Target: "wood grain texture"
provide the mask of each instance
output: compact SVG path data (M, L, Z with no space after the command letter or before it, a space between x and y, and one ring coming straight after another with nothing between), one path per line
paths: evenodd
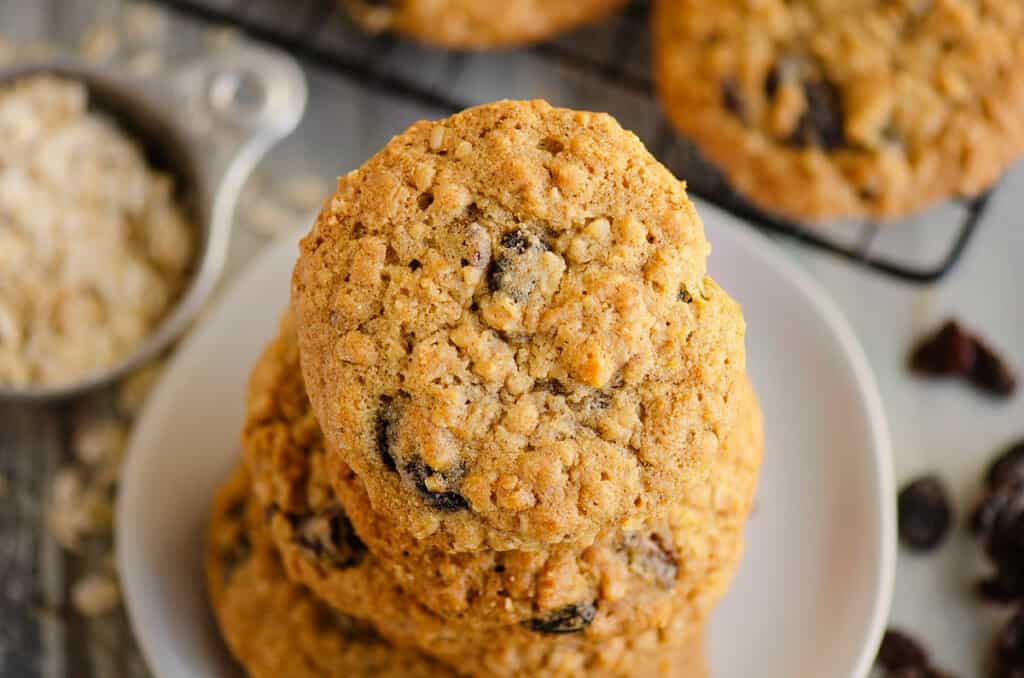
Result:
M21 405L0 405L0 469L6 488L0 499L0 632L0 676L41 676L45 668L43 625L49 623L41 612L46 606L47 592L43 590L42 571L53 569L53 563L43 563L44 556L54 550L44 548L47 537L43 528L44 498L50 473L64 453L65 443L64 409L59 406L36 407Z

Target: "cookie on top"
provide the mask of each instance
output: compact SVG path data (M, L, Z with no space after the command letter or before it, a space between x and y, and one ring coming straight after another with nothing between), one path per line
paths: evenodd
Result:
M560 543L589 544L607 528L640 529L657 521L689 484L701 480L722 453L721 442L736 418L736 395L745 378L744 323L739 307L705 272L709 245L683 184L649 154L638 139L606 115L555 108L541 101L505 101L473 108L438 122L417 122L340 183L300 248L292 292L305 384L330 452L362 481L372 506L422 542L449 551L529 549Z

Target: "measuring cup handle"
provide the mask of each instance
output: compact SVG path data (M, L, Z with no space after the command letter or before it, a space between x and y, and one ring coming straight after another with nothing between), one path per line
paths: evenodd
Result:
M221 263L226 252L234 210L243 184L255 165L270 147L295 129L303 115L308 95L305 75L295 59L278 50L250 45L237 45L174 68L168 75L139 83L139 88L150 102L168 115L182 135L197 166L199 188L204 194L200 201L208 209L209 233L207 257Z

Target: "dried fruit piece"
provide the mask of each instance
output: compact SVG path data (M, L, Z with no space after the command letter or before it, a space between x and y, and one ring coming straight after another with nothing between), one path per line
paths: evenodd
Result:
M1005 605L1024 600L1024 573L1006 572L1001 571L992 577L979 581L977 588L978 594L983 600L1000 605Z
M1024 572L1024 486L1015 483L1010 490L1014 493L1005 501L1000 504L1000 510L995 512L988 527L986 551L991 559L1001 571L1014 572Z
M393 452L397 444L398 434L398 424L401 418L408 397L402 394L393 398L389 396L381 396L375 426L375 434L377 449L383 464L392 471L398 471Z
M791 142L800 146L816 146L826 150L832 150L842 145L845 139L842 107L838 88L827 80L805 80L803 84L806 109L799 119Z
M955 321L951 320L946 322L938 332L918 343L912 351L909 362L912 371L925 376L959 376L967 380L978 389L997 396L1010 397L1016 390L1016 376L996 352L974 335L966 331Z
M995 490L1008 483L1019 480L1024 481L1024 439L1013 444L993 461L986 474L986 484L990 490Z
M451 480L417 458L411 462L405 467L405 471L410 477L420 495L430 507L446 512L454 512L470 508L468 502L462 495L452 491L434 491L428 484L428 479L435 476L441 476L445 484L450 484Z
M910 359L910 367L914 371L927 376L953 376L965 374L973 367L976 357L976 344L972 336L966 332L955 321L951 320L946 322L936 334L923 340L913 349Z
M1024 612L1019 612L1008 621L998 634L992 652L992 678L1020 678L1024 673Z
M535 391L544 391L554 395L566 396L569 392L568 389L558 379L540 379L535 381L534 388Z
M323 512L301 517L290 516L295 530L295 541L312 559L340 569L344 569L358 565L367 553L366 546L359 538L349 520L340 506L333 506Z
M523 622L524 626L533 632L548 634L566 634L580 632L584 630L592 623L597 611L596 604L592 602L585 602L569 605L560 609L545 617L532 619Z
M972 368L967 375L969 380L975 387L996 396L1009 397L1016 391L1016 377L999 355L981 341L976 339L976 358Z
M514 230L504 235L500 243L498 256L491 263L487 276L489 289L493 294L503 290L518 304L526 301L537 282L539 256L550 249L544 243L534 236L520 230Z
M665 540L660 534L633 533L625 536L622 547L631 570L667 589L671 589L675 583L678 570L678 563L674 552L670 545L666 545Z
M743 120L746 116L747 108L745 100L736 81L732 79L727 79L722 82L721 89L722 102L725 109Z
M980 536L987 535L991 530L998 516L1014 501L1016 497L1024 492L1024 481L1012 481L1001 485L982 499L971 516L970 525L971 531Z
M927 652L915 639L905 632L895 629L887 629L884 636L876 658L876 664L889 671L894 671L899 669L928 666L929 661Z
M915 551L928 551L941 544L949 530L952 518L952 513L945 489L940 480L934 476L925 476L907 484L898 496L898 513L899 531L902 542L908 548Z

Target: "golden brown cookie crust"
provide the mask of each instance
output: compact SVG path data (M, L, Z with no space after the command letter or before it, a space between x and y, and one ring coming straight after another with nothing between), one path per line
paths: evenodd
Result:
M393 31L430 45L453 49L477 50L515 46L541 41L556 34L602 18L626 4L626 0L503 0L499 2L472 0L393 0L383 3L378 0L341 0L354 21L370 32Z
M417 651L393 647L381 638L370 625L333 610L312 596L307 589L288 580L269 541L252 528L260 519L257 505L249 501L249 479L244 469L239 469L218 492L210 519L206 562L208 590L218 624L229 649L251 678L440 678L457 674L436 661Z
M709 245L682 184L609 116L554 108L544 102L503 102L472 108L443 121L415 123L359 169L344 177L301 247L292 283L306 385L331 449L364 483L373 508L419 539L447 551L530 549L563 542L587 546L605 529L639 529L658 520L688 483L703 477L721 453L720 441L736 416L734 397L744 376L743 321L739 308L704 272Z
M947 197L975 195L991 185L1024 148L1024 5L1014 0L985 0L967 3L866 0L770 0L766 2L659 0L654 9L655 73L660 97L672 123L695 142L738 191L764 209L804 221L862 217L899 218Z
M559 675L559 666L579 666L616 675L637 663L635 647L663 647L701 626L711 605L725 589L739 557L743 524L751 503L761 451L760 416L749 387L741 391L745 416L707 482L690 490L691 499L678 504L667 527L658 531L611 532L581 552L559 545L535 552L445 554L436 549L424 549L373 511L357 478L347 473L346 510L371 553L354 536L326 479L322 438L308 434L310 413L303 395L293 323L286 314L279 337L270 344L253 371L243 438L246 462L254 472L256 492L270 517L270 535L282 554L288 574L339 609L374 622L393 641L415 645L465 667L507 674L523 670ZM543 634L534 629L553 629L567 610L592 617L574 636Z
M702 632L699 628L672 644L648 635L627 642L621 639L604 651L605 658L597 658L593 650L584 653L570 643L561 648L540 642L523 651L513 646L487 655L456 656L450 668L413 650L390 645L366 622L328 607L306 588L293 583L284 576L280 556L264 532L263 506L251 499L248 474L240 468L219 492L211 515L207 560L208 586L217 619L229 648L253 678L295 678L379 676L507 676L662 676L682 678L701 678L706 675ZM410 616L392 608L391 633L409 635L421 621L414 610ZM615 670L607 667L613 656L618 663Z

